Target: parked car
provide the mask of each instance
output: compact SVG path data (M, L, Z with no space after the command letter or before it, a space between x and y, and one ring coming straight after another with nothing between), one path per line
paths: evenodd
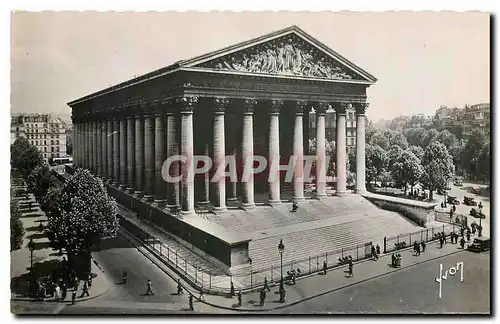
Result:
M490 238L486 237L477 237L479 238L475 238L472 244L468 246L467 250L469 251L476 252L481 252L490 250Z
M477 188L472 188L472 193L476 194L480 194L481 192L481 188L475 187Z
M460 203L460 201L456 198L458 197L448 196L447 199L447 203L455 205L459 205Z
M471 206L477 206L477 202L472 198L465 196L464 199L463 203L466 205Z
M484 213L480 212L475 208L471 208L470 213L470 215L476 218L479 218L484 219L486 217Z

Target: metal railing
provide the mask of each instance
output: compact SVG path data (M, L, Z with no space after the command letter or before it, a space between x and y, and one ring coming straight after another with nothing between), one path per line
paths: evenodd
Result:
M460 225L454 224L442 224L441 226L437 226L410 233L400 234L394 236L388 237L384 237L384 253L388 253L394 251L410 247L416 242L429 242L438 239L438 233L444 232L445 236L449 236L452 231L455 232L460 229Z

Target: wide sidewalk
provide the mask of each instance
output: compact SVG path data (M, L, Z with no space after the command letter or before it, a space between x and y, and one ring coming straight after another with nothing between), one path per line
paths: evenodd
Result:
M31 238L35 244L35 249L33 252L33 260L34 268L41 264L47 264L56 260L61 260L63 256L49 246L49 241L38 229L40 223L47 224L47 217L41 209L32 194L28 194L28 199L16 197L15 199L23 206L31 202L32 206L31 211L26 208L21 208L21 218L25 232L22 247L19 249L11 252L11 279L20 277L23 278L29 278L30 260L31 258L28 244ZM77 302L91 299L99 296L106 292L109 288L109 284L102 274L101 270L97 267L95 263L92 263L92 273L98 275L93 278L91 289L89 291L90 296L79 298L83 284L79 286L80 290L77 293ZM11 300L35 300L22 293L17 293L11 289ZM68 291L65 301L71 302L72 289ZM26 285L27 283L20 279L20 285ZM46 301L55 300L51 297L46 299Z

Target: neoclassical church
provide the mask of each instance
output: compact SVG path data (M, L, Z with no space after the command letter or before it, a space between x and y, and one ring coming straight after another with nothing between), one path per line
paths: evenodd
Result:
M391 218L362 198L365 191L365 112L368 107L366 89L376 82L376 78L295 26L272 33L194 58L181 61L70 102L74 127L74 166L88 169L105 180L108 190L119 203L141 214L147 214L160 226L231 268L247 264L250 257L255 265L266 266L276 261L275 244L279 237L289 236L289 246L295 246L295 255L303 256L339 248L343 239L325 239L340 234L336 227L343 224L337 216L349 214L353 229L357 227L356 220L366 225L366 209ZM167 183L162 175L162 167L166 159L174 155L181 155L189 159L196 155L210 156L216 165L224 164L227 156L233 156L237 162L238 176L254 166L253 156L265 156L270 165L265 170L244 182L221 178L215 182L210 181L213 170L192 179L185 176L195 168L194 163L173 163L168 170L172 176L181 175L181 182ZM326 167L315 167L313 194L305 193L303 157L315 154L318 165L325 160L325 113L326 109L334 109L336 114L335 188L328 191L325 178ZM354 109L356 114L356 183L354 192L346 189L346 109ZM268 178L272 161L288 164L290 156L297 156L292 182L286 182L283 172L271 183ZM316 152L309 152L309 111L315 111ZM399 215L393 213L391 222L396 232L410 226L399 219ZM299 210L291 216L290 201L298 202ZM365 236L347 241L363 243L371 238ZM302 239L316 245L314 252ZM265 251L273 248L272 259ZM207 211L201 218L199 210ZM324 228L332 229L331 236Z

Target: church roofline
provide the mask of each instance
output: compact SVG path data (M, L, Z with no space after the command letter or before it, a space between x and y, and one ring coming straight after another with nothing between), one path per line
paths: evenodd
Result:
M295 25L273 32L220 49L190 59L178 61L170 65L139 76L77 99L68 103L71 106L115 91L120 90L139 83L173 73L184 69L189 70L195 65L254 45L286 35L291 33L295 33L307 40L311 45L315 46L324 52L330 55L344 65L365 78L365 80L350 80L351 82L373 84L378 80L375 77L342 56ZM326 81L319 78L318 81Z

